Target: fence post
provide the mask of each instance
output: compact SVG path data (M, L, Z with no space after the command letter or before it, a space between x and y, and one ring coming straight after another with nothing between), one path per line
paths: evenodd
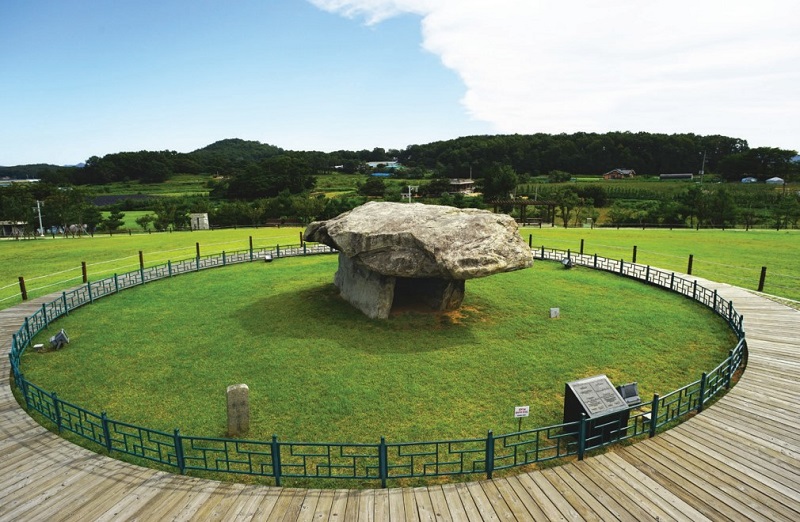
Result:
M93 300L94 301L91 289L91 283L88 282L86 283L87 287L87 291L89 298L90 305L91 304L93 304Z
M51 399L53 401L54 409L55 421L59 434L62 430L61 425L61 412L59 407L57 393L53 391L50 395Z
M303 232L301 230L299 233L299 237L301 246L304 246Z
M46 305L44 304L43 303L41 308L45 324L45 327L47 328L49 327L49 323L46 310Z
M184 453L183 449L182 440L178 428L175 428L174 433L174 440L176 459L176 463L182 476L185 472L185 468Z
M658 394L654 394L653 399L651 406L651 414L649 432L649 437L654 437L656 433L657 426L658 412L658 407L660 399Z
M273 434L272 438L271 447L271 452L273 471L273 475L275 480L276 486L281 486L281 465L280 450L280 446L277 440L277 436Z
M108 423L108 420L106 412L102 412L101 417L103 436L105 440L105 446L109 454L111 453L112 449L112 445Z
M541 258L544 259L545 253L545 248L543 244L541 247Z
M695 300L696 300L696 294L697 284L697 280L695 280L693 281L692 294L692 299Z
M144 265L143 255L142 251L139 251L139 255L140 265L139 269L140 275L141 284L143 285L145 284Z
M586 414L581 412L581 418L579 422L579 430L578 434L579 438L578 443L578 460L583 460L585 454L586 446Z
M198 258L201 256L200 251L200 247L199 242L196 242L196 257Z
M493 474L494 466L494 439L492 430L489 430L487 434L485 454L486 458L486 471L487 479L491 479Z
M379 450L379 474L381 481L381 487L385 489L387 487L388 469L388 455L385 437L382 436L380 441Z
M168 268L168 276L171 277L172 277L172 269L171 260L168 260L167 264Z
M763 292L766 275L767 267L762 265L761 272L758 287L758 292Z
M647 265L646 268L646 275L645 280L648 284L650 281L650 265Z
M674 290L674 283L675 273L673 272L671 273L670 284L670 290Z
M634 265L637 261L637 246L635 245L633 246L632 263L634 263Z
M598 257L596 253L595 253L593 257L593 268L597 269L597 261Z
M28 296L25 284L24 277L20 276L19 277L19 283L21 295L22 300L24 301L28 300Z
M688 260L687 274L690 275L692 274L693 258L693 254L690 254Z
M305 255L307 254L307 250L306 243L304 242L302 243L303 251L303 255Z
M62 300L64 308L65 314L65 315L69 315L69 309L67 304L66 293L67 292L62 292Z
M115 272L114 276L115 292L115 293L119 293L119 285L118 280L118 276Z
M729 349L728 360L728 368L726 381L725 386L726 390L730 388L731 380L732 382L733 367L734 355L733 357L734 351Z
M30 399L28 384L27 380L25 379L23 374L19 372L19 380L15 382L21 388L26 405L27 410L31 410L32 406Z
M87 273L87 269L86 262L82 260L81 264L82 272L82 281L83 283L87 283L88 278Z
M249 250L250 260L252 263L253 259L253 240L252 236L249 236Z
M226 255L224 249L222 252L222 258L223 266L226 266Z
M728 322L731 323L732 323L733 317L732 319L733 313L733 309L732 300L729 300L728 303Z
M713 304L712 309L715 313L717 312L716 307L717 309L718 291L719 290L715 289L713 295Z
M532 248L532 234L529 234L529 238L528 245L529 243L529 248Z
M24 322L26 333L27 335L28 345L30 345L30 342L33 336L31 332L31 330L28 317L25 317Z
M581 239L580 250L580 254L583 255L584 253L584 239Z
M280 246L278 245L276 245L276 258L279 258L280 256Z
M699 403L697 409L698 414L703 411L704 403L704 399L706 387L707 375L704 371L701 378L700 387L700 392Z

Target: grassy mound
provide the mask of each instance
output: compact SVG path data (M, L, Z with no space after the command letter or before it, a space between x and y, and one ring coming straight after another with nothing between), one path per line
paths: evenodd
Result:
M561 422L564 382L605 372L615 384L638 380L642 397L669 392L695 379L722 360L736 341L722 320L692 301L624 278L580 268L565 270L555 263L537 262L532 269L469 281L463 308L454 313L439 314L408 311L384 321L370 320L341 300L331 282L337 264L335 255L244 265L197 273L130 290L81 309L56 323L68 331L72 343L60 352L26 353L22 364L27 378L62 398L117 419L167 431L177 427L186 435L225 436L225 389L229 384L246 383L250 387L251 429L248 438L265 440L277 433L281 440L375 442L381 435L394 442L484 436L489 428L500 434L517 430L513 406L530 404L531 416L523 422L523 429ZM549 319L549 308L560 307L561 319Z

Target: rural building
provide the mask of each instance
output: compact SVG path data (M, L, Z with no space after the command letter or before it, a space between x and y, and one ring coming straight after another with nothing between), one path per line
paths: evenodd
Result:
M603 174L603 178L607 180L612 179L618 179L633 178L635 175L635 171L632 169L623 169L617 168Z
M12 179L8 177L4 177L0 179L0 187L7 187L13 184L24 184L37 183L41 180L37 179Z
M375 162L367 162L367 164L370 168L374 169L382 166L383 168L392 169L397 169L402 168L402 165L396 161L379 161Z
M766 180L766 183L771 184L784 184L784 179L783 179L779 177L774 177Z
M450 184L450 188L449 193L454 194L469 194L473 193L474 187L474 181L471 179L454 178L449 180Z
M207 213L191 213L190 218L191 230L209 230L210 227Z
M660 174L659 177L660 180L693 180L693 173L673 173L671 174Z
M0 221L0 237L19 237L24 235L25 227L27 224L26 222L16 221Z

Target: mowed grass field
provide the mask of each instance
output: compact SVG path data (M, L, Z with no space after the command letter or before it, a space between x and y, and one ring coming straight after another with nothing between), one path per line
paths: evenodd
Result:
M564 270L558 263L539 262L531 269L469 281L462 310L447 314L406 312L384 321L370 320L341 300L331 281L337 264L336 256L316 256L234 266L185 275L129 290L80 309L56 324L69 332L72 344L57 352L26 352L22 363L26 377L63 398L116 419L166 431L179 427L185 435L224 437L226 425L225 388L231 384L245 383L250 387L251 429L248 438L267 440L275 433L284 441L377 442L382 435L392 442L482 437L491 429L498 433L517 431L514 406L531 405L531 414L522 428L561 423L564 382L605 372L615 384L636 381L646 402L653 393L664 394L692 381L723 359L736 340L724 322L705 308L682 297L620 277L583 268ZM550 307L561 307L561 319L549 319Z
M637 262L683 273L687 271L689 254L693 255L693 274L699 276L752 289L757 289L762 266L768 267L764 292L800 301L800 231L750 230L654 230L595 228L545 228L523 228L520 232L526 242L531 234L533 246L566 249L578 252L583 238L585 253L632 261L633 246L637 246ZM80 284L82 280L81 261L86 262L89 280L95 280L137 269L139 264L138 252L142 251L146 266L193 257L199 242L202 254L248 249L251 236L255 247L296 244L300 241L301 228L250 228L207 231L122 235L100 235L76 239L50 238L31 241L0 241L0 309L21 302L18 278L23 275L30 296L35 297Z

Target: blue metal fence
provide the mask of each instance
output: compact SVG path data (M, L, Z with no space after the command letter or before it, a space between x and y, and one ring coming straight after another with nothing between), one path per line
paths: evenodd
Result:
M335 251L326 246L304 244L255 250L251 249L197 257L145 268L93 282L66 292L31 315L13 336L9 355L15 384L21 392L28 410L36 411L62 431L66 431L97 444L108 452L128 455L171 467L182 473L190 470L271 477L278 486L284 478L314 478L376 480L385 488L388 480L478 474L491 478L496 471L573 456L583 459L587 449L604 446L635 437L654 436L659 428L702 410L705 404L729 387L746 354L742 315L716 292L698 285L696 281L647 266L541 247L533 251L536 258L561 262L567 258L576 264L629 277L682 294L704 304L726 320L740 340L725 360L695 381L662 397L654 395L651 403L629 408L628 415L609 420L607 425L588 430L586 420L497 435L490 430L485 438L454 440L388 443L382 437L378 443L324 443L279 441L275 435L270 441L262 441L186 436L177 431L168 433L114 420L58 398L56 392L49 392L25 379L20 366L20 357L35 335L55 320L74 309L125 289L184 273L258 260L331 253Z

